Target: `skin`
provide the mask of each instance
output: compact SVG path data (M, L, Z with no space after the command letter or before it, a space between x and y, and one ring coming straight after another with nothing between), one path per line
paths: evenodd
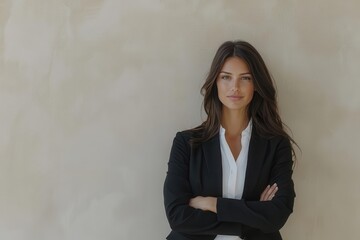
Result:
M237 57L230 57L225 62L216 81L218 92L218 97L222 104L222 113L221 124L226 130L225 137L235 160L241 152L241 132L245 129L249 122L249 117L247 113L247 109L253 97L255 89L251 73L247 64L245 61ZM210 211L217 213L216 205L217 201L217 197L209 197L197 196L197 197L190 199L189 206L206 211ZM260 197L259 201L271 201L278 190L276 183L271 186L269 184L264 190Z

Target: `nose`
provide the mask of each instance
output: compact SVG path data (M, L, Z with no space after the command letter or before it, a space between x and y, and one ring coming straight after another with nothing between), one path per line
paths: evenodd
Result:
M231 91L236 92L238 92L240 88L240 81L237 79L235 79L232 84L231 89Z

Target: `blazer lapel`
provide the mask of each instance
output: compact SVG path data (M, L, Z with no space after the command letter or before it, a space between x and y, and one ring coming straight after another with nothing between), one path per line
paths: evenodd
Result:
M261 171L263 162L265 158L266 146L268 141L264 138L263 138L258 135L253 127L249 146L247 166L245 180L243 196L245 197L249 197L252 195L252 191L254 191Z
M206 142L205 141L202 145L204 158L206 166L207 175L211 178L209 178L210 183L209 185L216 196L222 197L222 166L221 153L220 146L219 133L212 138Z

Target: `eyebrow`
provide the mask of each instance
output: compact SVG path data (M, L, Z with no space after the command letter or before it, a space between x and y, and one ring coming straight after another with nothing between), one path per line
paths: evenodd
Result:
M225 71L221 71L220 73L223 73L231 75L233 74ZM250 74L251 76L251 73L249 72L245 72L247 73L243 73L239 74L240 76L243 75Z

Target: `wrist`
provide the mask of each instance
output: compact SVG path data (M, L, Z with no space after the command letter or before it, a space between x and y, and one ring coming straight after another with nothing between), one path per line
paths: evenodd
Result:
M209 210L215 213L217 213L217 198L213 197L210 198L210 203Z

